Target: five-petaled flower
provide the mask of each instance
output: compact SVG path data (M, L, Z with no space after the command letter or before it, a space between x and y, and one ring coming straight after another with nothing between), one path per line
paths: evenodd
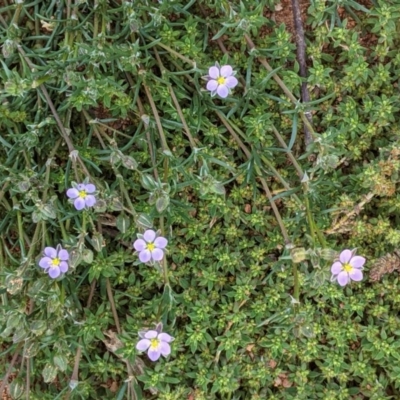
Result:
M61 245L58 245L57 248L47 247L44 250L44 257L41 258L39 262L39 266L44 269L46 273L48 273L51 278L55 279L59 277L63 273L67 272L68 268L68 262L69 256L68 251L62 248Z
M93 194L96 190L95 185L89 183L89 184L82 183L73 185L73 187L67 190L67 195L69 198L74 200L73 202L76 209L81 210L86 207L92 207L96 203L96 199Z
M135 250L139 252L139 258L141 262L146 263L150 261L161 261L164 255L164 250L168 243L167 239L161 236L156 237L156 232L153 230L146 230L143 235L138 234L138 239L134 242L133 246Z
M235 73L230 65L225 65L221 67L216 63L215 66L209 68L208 76L205 77L208 79L207 86L207 90L211 91L211 95L214 96L217 94L222 98L226 98L230 92L238 83L238 80L234 77Z
M150 330L146 332L138 332L141 339L136 345L136 349L140 351L147 351L148 357L153 361L157 361L161 356L167 357L171 353L171 349L169 343L175 339L167 333L158 332L157 330Z
M355 250L346 249L341 252L338 260L334 262L331 268L332 275L331 280L332 281L338 280L339 285L344 286L351 282L351 280L356 281L360 281L363 279L363 275L362 270L366 260L364 257L355 255Z

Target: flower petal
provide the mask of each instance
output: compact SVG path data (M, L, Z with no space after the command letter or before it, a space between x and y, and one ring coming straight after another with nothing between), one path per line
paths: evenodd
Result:
M74 188L69 188L71 189L68 189L66 193L67 195L67 197L74 199L78 197L79 196L79 192L78 190Z
M172 342L174 339L175 338L166 333L160 333L158 336L159 339L163 342Z
M164 253L162 249L155 248L152 252L151 250L151 256L154 261L159 261L163 259Z
M347 263L349 262L352 257L352 253L351 250L345 249L347 250L343 250L340 255L339 258L342 263L342 264Z
M354 267L350 273L349 271L349 274L350 278L354 281L361 281L363 278L363 274L361 270L362 269L355 268Z
M85 205L88 207L92 207L96 203L96 199L95 196L91 195L87 195L85 199Z
M238 82L237 78L236 78L232 76L226 78L225 85L229 88L235 88L233 87L237 86Z
M154 245L155 243L156 248L164 249L167 245L168 244L168 240L165 238L161 236L159 237L157 237L154 241Z
M212 91L216 90L218 86L218 82L216 80L212 79L208 81L206 86L207 90Z
M331 273L336 275L340 273L342 271L343 267L342 263L338 261L334 263L331 268Z
M151 343L149 339L141 339L136 345L136 349L140 351L145 351L149 348Z
M55 267L51 267L48 272L50 277L54 279L55 279L60 276L61 272L59 267L57 266L53 266Z
M44 252L45 255L51 258L56 258L57 256L57 250L55 248L49 247L45 247Z
M156 232L153 230L146 230L143 235L144 240L149 243L150 242L151 244L154 240L156 236Z
M226 85L219 85L217 89L217 94L222 98L226 98L228 96L229 92L229 90Z
M337 279L340 286L344 286L349 283L350 280L349 275L346 271L343 271L338 274Z
M77 190L80 191L85 190L86 185L82 183L77 185Z
M219 68L215 66L209 68L209 76L214 79L217 79L220 75Z
M93 193L97 190L96 189L95 185L91 184L87 184L85 187L86 192L89 193Z
M139 258L141 262L146 263L151 260L151 253L148 249L141 251L139 254Z
M58 253L58 257L60 260L65 261L69 259L69 254L67 250L63 249L61 249Z
M138 251L141 251L146 249L146 242L142 239L137 239L133 244L134 249Z
M67 262L63 261L61 261L59 265L60 270L63 274L64 273L68 271L68 266Z
M160 357L161 353L159 348L155 349L149 349L148 354L148 356L151 361L157 361Z
M161 342L159 348L160 353L165 357L169 355L171 353L171 349L170 345L166 342Z
M144 336L147 339L152 339L157 337L158 336L158 332L155 330L150 330L146 332Z
M230 77L232 75L233 71L232 67L229 65L225 65L221 67L220 72L221 76L227 78L225 77Z
M83 198L79 197L74 200L74 205L77 210L82 210L85 206L85 200Z
M40 267L46 269L49 267L52 261L52 259L48 257L44 257L40 259L39 264Z
M361 256L353 256L349 263L353 268L357 268L358 269L362 268L366 261L367 260L363 257Z

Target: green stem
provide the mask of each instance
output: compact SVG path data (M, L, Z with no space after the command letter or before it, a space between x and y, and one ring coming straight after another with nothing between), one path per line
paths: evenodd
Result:
M74 381L78 382L79 368L80 360L81 358L82 348L81 344L82 342L81 338L79 338L77 351L76 351L74 364L73 371L71 376L70 381ZM90 291L86 307L88 309L90 308L96 284L96 279L94 279L91 284ZM65 400L68 400L70 396L71 392L68 392L67 396L66 396Z
M0 191L0 200L1 202L4 196L5 192L10 184L10 182L8 181L6 181L3 186L1 190Z
M121 328L117 312L114 299L110 282L109 278L106 278L106 282L107 292L111 307L114 320L118 334L121 334L122 331Z
M261 159L279 180L287 191L291 190L292 189L288 183L282 176L279 172L265 156L261 155L260 157ZM303 206L303 205L299 197L295 194L293 194L293 197L299 206Z
M142 117L145 115L145 111L142 103L139 96L138 98L137 96L137 103L139 110L140 116L144 123L145 129L146 138L148 146L150 157L152 163L154 174L157 181L158 177L158 172L156 166L156 157L152 145L150 134L149 124L144 121L146 120ZM133 86L133 81L129 74L127 76L130 83L131 87Z
M81 252L84 245L84 242L87 234L86 230L87 220L86 210L84 210L82 214L82 226L81 231L79 236L78 247L78 248Z
M16 9L12 20L10 24L10 26L16 25L17 27L18 25L19 20L20 12L21 14L23 4L18 4Z
M173 89L171 85L169 84L168 86L171 97L176 108L178 114L181 120L184 130L185 133L189 140L191 148L194 149L196 146L195 140L194 140L189 128L187 124L177 98ZM155 55L161 70L162 75L164 74L166 69L165 68L163 64L156 48L154 48Z
M309 225L311 237L315 240L315 235L317 236L320 243L324 248L326 244L324 237L321 232L317 226L312 215L310 203L308 195L308 182L303 182L304 173L301 167L287 146L284 140L276 128L272 125L273 131L280 144L286 151L286 153L291 161L297 172L301 181L303 188L308 223Z
M63 306L65 302L65 286L64 288L63 282L59 283L61 284L60 293L60 302Z
M170 47L160 42L157 42L157 45L168 51L170 53L181 59L187 63L192 65L194 69L195 67L196 69L196 62L191 60L188 58L182 55L178 52L174 50ZM149 39L153 41L155 41L157 40L149 35L144 35L147 36L148 36Z
M3 243L4 242L0 243L0 264L3 268L6 266L5 261L5 259L3 247ZM8 305L8 297L6 293L2 293L1 296L1 303L3 307Z
M64 241L67 241L68 239L68 235L66 229L65 229L63 221L61 221L61 216L59 212L57 213L59 228L60 226L61 233Z
M278 209L276 205L271 192L266 181L263 176L258 166L255 167L256 172L260 179L262 185L269 201L275 216L279 226L285 242L285 245L289 247L292 246L292 242L290 239ZM229 132L233 137L238 144L242 149L248 159L252 159L251 153L230 125L223 114L215 109L216 113Z
M15 350L15 352L8 366L6 373L2 378L2 382L0 388L0 393L3 394L5 388L8 383L8 380L10 375L14 368L14 365L17 360L19 353L24 342L19 342Z
M164 254L164 257L162 261L163 277L164 281L164 285L169 285L168 268L166 257ZM160 219L160 229L162 234L165 235L164 222L164 218L163 215Z
M27 256L28 261L32 259L34 252L35 254L36 249L36 245L39 239L39 237L41 229L41 225L39 222L36 226L35 230ZM28 264L29 263L25 264L28 265Z
M299 101L291 92L285 84L279 77L275 72L272 76L273 78L281 88L286 95L294 105L298 105ZM317 139L317 136L310 122L304 112L299 112L301 118L304 124L309 131L313 140ZM273 68L269 64L266 59L262 57L258 57L258 59L263 66L269 71L267 72L272 72ZM246 33L244 36L247 43L251 50L253 50L256 48L253 42Z
M38 86L42 92L49 106L55 120L60 131L62 137L67 145L68 149L70 155L75 153L75 149L73 144L60 118L52 100L45 86L42 84ZM36 69L34 64L30 60L20 45L18 45L17 48L22 57L25 61L29 68L33 70ZM76 159L79 163L86 176L91 177L90 173L78 155L77 154ZM72 161L73 168L76 176L78 177L78 170L77 172L75 157L71 157Z
M302 180L304 176L304 173L301 167L298 163L292 152L287 146L285 142L280 134L273 124L272 129L277 139L281 145L285 150L289 158L296 170L299 176L300 180Z
M134 207L126 188L123 182L123 178L116 170L116 175L119 182L121 192L122 192L130 208L131 213L136 219L137 215L137 214Z
M306 212L308 222L310 230L311 237L315 240L315 229L311 212L309 199L307 194L305 194L305 198Z
M26 396L26 400L29 400L30 396L30 360L32 360L28 357L27 359L26 357Z
M312 216L311 210L311 206L309 200L307 193L305 196L307 215L313 239L314 237L315 233L321 245L325 248L327 245L326 241L320 230L316 224Z
M297 263L294 263L293 261L293 269L294 287L294 296L295 300L299 301L299 297L300 287L298 273L297 267Z
M94 16L93 33L93 39L97 38L98 32L99 22L97 13L98 5L98 0L95 0L94 3L94 9L95 11Z
M66 3L66 21L67 21L64 40L64 45L67 46L69 45L69 35L70 31L68 25L69 24L71 23L71 0L67 0Z
M46 245L46 223L43 219L43 221L41 221L42 227L42 233L41 237L42 235L41 244L41 248L44 248Z
M166 151L170 152L165 136L162 126L160 118L155 103L148 87L144 82L143 86L145 90L147 98L148 98L156 123L160 137L163 152L167 152Z
M19 209L18 203L15 197L15 196L12 197L13 207L18 210L17 211L17 223L19 240L19 244L22 258L25 258L25 250L24 235L22 219L21 211Z

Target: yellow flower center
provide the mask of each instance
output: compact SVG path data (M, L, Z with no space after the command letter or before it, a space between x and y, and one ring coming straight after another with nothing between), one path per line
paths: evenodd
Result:
M51 265L52 267L57 266L59 266L60 262L60 259L56 257L56 258L53 259L51 263Z
M159 339L155 338L151 339L150 340L150 349L152 349L153 350L158 348L160 341Z
M155 249L155 244L153 243L148 243L146 247L147 247L147 250L152 251Z
M222 77L217 78L217 82L220 86L221 85L225 84L226 79L225 78L221 76Z
M84 199L87 195L86 191L85 190L81 190L80 192L79 190L79 197Z
M353 269L353 267L348 263L344 263L343 266L343 270L347 272L348 273L350 273Z

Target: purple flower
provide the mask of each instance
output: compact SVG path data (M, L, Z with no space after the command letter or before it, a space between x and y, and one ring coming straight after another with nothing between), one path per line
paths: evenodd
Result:
M48 273L50 277L54 279L58 277L63 273L67 272L68 268L68 262L69 256L68 251L62 248L59 244L56 249L51 247L46 247L44 250L44 257L41 258L39 262L39 266L44 269L46 273Z
M226 98L232 89L238 84L238 80L234 77L235 73L230 65L225 65L221 67L216 63L215 66L209 68L209 73L207 77L208 81L207 86L207 90L211 91L211 95L214 96L217 94L222 98Z
M171 349L169 343L175 339L167 333L158 332L157 330L150 330L146 332L138 332L141 339L136 345L136 349L140 351L147 351L148 357L153 361L157 361L161 356L167 357L171 353Z
M156 232L153 230L146 230L143 235L138 235L139 238L134 242L133 246L139 253L139 258L144 264L150 261L159 261L163 259L164 253L165 248L168 243L167 239L161 236L156 237Z
M332 281L338 280L339 285L344 286L351 282L351 280L356 281L360 281L363 279L363 275L362 270L366 260L364 257L355 255L355 250L352 251L347 249L341 252L338 261L334 262L331 268L332 275L331 280Z
M83 184L73 184L73 187L67 190L67 195L69 198L74 200L74 205L77 210L81 210L86 207L92 207L96 203L96 199L93 194L96 190L95 185L91 184L87 184L81 183Z

